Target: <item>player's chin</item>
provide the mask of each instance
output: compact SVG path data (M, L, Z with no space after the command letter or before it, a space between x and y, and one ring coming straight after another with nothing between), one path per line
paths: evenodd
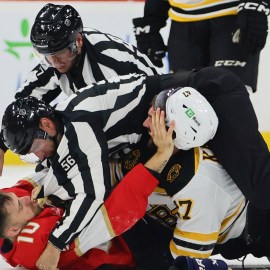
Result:
M38 200L34 200L32 203L32 209L33 215L34 217L40 213L42 209L38 203Z
M63 74L68 72L68 69L66 68L56 68L58 72L59 72Z
M61 65L54 68L57 69L58 72L63 73L61 74L68 73L70 71L72 66L67 64L68 65Z

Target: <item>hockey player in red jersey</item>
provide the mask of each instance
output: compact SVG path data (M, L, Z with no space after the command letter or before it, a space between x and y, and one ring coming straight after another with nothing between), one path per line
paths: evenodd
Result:
M13 226L0 234L4 235L6 231L10 235L10 238L1 238L1 251L2 255L9 264L13 266L21 265L29 269L37 269L35 264L47 243L50 232L60 220L64 212L63 208L51 206L45 206L43 210L36 203L30 202L30 196L34 186L29 179L22 179L13 187L4 189L0 194L1 202L3 197L8 197L6 201L11 209L17 211L11 218L21 212L27 218L25 214L31 212L25 208L35 209L36 214L39 210L40 213L35 217L21 230L21 226L27 221L23 219L21 223L16 223L17 227ZM111 223L107 225L111 228L112 237L126 230L140 219L144 214L148 196L159 182L140 164L134 171L134 176L138 173L143 175L147 174L146 178L140 178L136 183L135 189L132 195L125 196L127 188L130 184L123 181L118 186L102 207L101 212L106 211ZM61 269L75 269L95 269L101 265L106 264L129 267L134 265L133 257L127 245L121 237L117 237L110 241L83 254L80 249L80 237L76 237L73 242L61 255L58 267ZM129 219L123 222L122 215L125 215L130 212ZM117 206L122 206L114 209L110 208L110 205L115 205L115 200L117 200ZM33 176L34 180L43 175L36 174ZM15 235L10 234L11 230Z
M1 251L2 255L9 264L14 267L20 265L25 267L28 269L37 269L35 265L37 260L47 243L48 237L51 231L57 222L59 222L64 212L63 208L51 206L45 206L43 210L29 200L33 186L29 179L22 179L13 187L4 189L0 196L2 198L6 196L11 199L9 206L13 209L18 207L18 211L24 214L28 211L26 208L32 208L40 212L40 213L29 222L26 225L17 236L12 236L1 240ZM121 237L117 237L112 240L96 248L92 249L85 254L80 254L79 249L79 245L76 238L71 245L72 246L66 248L66 251L62 252L59 263L59 268L62 269L91 269L95 269L101 265L106 264L117 266L121 266L130 267L134 265L133 257L127 245ZM11 230L14 230L14 234L17 234L17 227L12 227ZM33 178L37 179L41 175L37 174ZM7 233L10 234L9 230Z
M46 207L41 213L27 224L17 237L16 241L14 241L12 247L10 245L10 240L6 239L2 240L2 255L9 264L15 267L21 265L29 269L37 269L35 265L37 259L45 247L50 232L61 218L64 211L63 209L56 207ZM133 257L127 245L121 237L117 237L111 241L99 247L92 249L81 257L77 252L77 244L76 239L66 251L61 254L59 265L59 269L86 269L95 269L103 264L110 264L116 266L118 265L127 267L133 265Z

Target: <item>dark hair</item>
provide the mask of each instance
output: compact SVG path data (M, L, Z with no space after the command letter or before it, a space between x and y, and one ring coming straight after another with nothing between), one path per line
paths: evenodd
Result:
M6 207L7 204L11 204L12 203L12 199L7 193L3 192L0 191L0 238L6 238L6 236L4 235L7 224L8 218L8 213Z

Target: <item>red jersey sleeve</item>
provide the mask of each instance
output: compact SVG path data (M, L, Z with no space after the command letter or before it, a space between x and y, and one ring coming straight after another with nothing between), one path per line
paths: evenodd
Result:
M21 179L23 180L19 180L14 186L9 188L5 188L1 189L1 191L9 193L14 193L19 197L27 196L31 196L31 193L34 187L35 187L34 183L26 179Z
M111 225L114 231L115 235L119 235L129 229L140 219L145 215L149 195L154 191L159 182L142 164L138 164L125 176L115 188L107 199L104 203Z

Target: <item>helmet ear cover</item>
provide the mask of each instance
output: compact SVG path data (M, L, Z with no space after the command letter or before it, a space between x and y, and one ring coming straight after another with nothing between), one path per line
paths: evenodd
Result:
M54 54L61 51L66 48L70 47L73 52L77 52L76 40L79 33L82 33L83 29L83 24L80 16L76 10L72 6L68 5L62 5L46 4L40 11L37 15L34 23L32 27L30 39L34 48L38 53L43 55Z
M28 153L32 145L34 139L39 129L39 122L42 117L54 118L54 109L43 101L39 99L32 97L28 97L26 98L19 98L9 105L6 110L3 117L2 124L2 129L1 131L4 143L10 150L17 154L24 155Z
M218 119L214 110L207 100L196 90L190 87L182 87L184 88L179 88L162 91L157 97L154 107L155 109L158 107L163 108L165 103L166 120L166 124L168 127L173 119L175 122L175 130L174 128L175 136L174 143L177 148L185 150L203 145L213 138L216 132L218 125Z

